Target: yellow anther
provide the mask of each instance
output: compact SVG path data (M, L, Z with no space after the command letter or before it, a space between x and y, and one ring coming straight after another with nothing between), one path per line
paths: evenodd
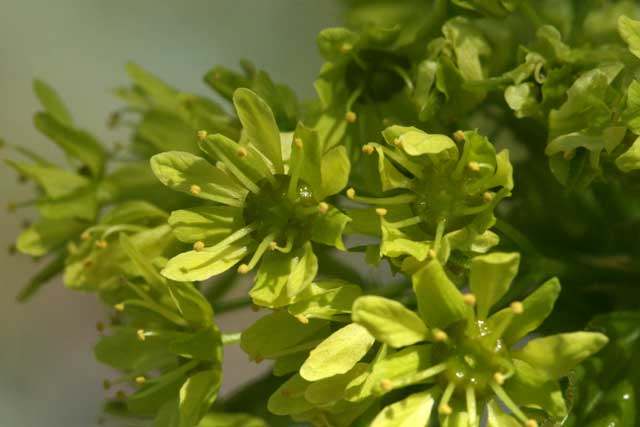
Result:
M353 200L355 198L356 194L356 192L354 188L350 188L346 191L346 195L349 199Z
M239 147L237 151L236 150L236 155L241 158L248 156L248 150L244 147Z
M492 201L493 201L494 197L495 197L494 193L487 191L488 192L484 192L482 196L483 200L484 201L488 203Z
M124 303L117 303L119 304L115 304L114 307L115 310L120 312L124 311L125 306Z
M348 111L345 115L345 120L349 123L355 123L357 119L357 115L356 113L352 111Z
M250 270L248 265L246 264L240 264L237 270L238 273L241 274L247 274Z
M146 382L146 378L143 376L139 376L135 378L135 380L136 384L141 385L142 385Z
M536 420L532 419L528 419L525 424L526 426L527 427L538 427L538 424Z
M436 258L437 254L437 252L433 249L429 249L427 255L428 257L432 259Z
M493 376L494 381L499 385L503 385L505 381L505 375L499 372L495 372Z
M309 320L305 315L301 314L294 316L299 322L305 325L309 324Z
M197 136L200 141L204 141L206 138L208 134L207 131L203 130L201 130L197 132Z
M269 244L269 249L273 251L274 250L276 250L277 246L277 242L275 241L271 241Z
M342 54L346 54L350 52L353 48L353 45L349 43L343 43L340 47L339 49Z
M95 241L95 246L100 249L105 249L108 245L107 241L103 239L102 239Z
M461 130L456 130L453 135L455 140L459 143L463 142L465 140L465 136L463 131Z
M298 137L294 139L294 144L297 148L302 149L303 147L303 142L301 138Z
M388 211L386 208L376 208L375 210L376 214L380 216L381 217L385 217L383 216L387 215Z
M200 186L196 184L194 184L190 186L190 193L194 195L196 195L200 194L202 190Z
M386 392L391 391L393 388L393 382L389 379L382 379L380 382L380 388Z
M89 240L90 236L89 232L87 231L86 231L81 234L81 240L85 241L88 240Z
M468 169L473 172L477 172L480 171L480 167L479 163L475 161L472 161L467 164Z
M145 331L142 329L138 329L136 333L139 340L141 341L145 341L146 337L145 336Z
M326 214L328 211L330 207L329 206L326 202L320 202L318 206L318 211L322 214Z
M447 333L442 330L438 329L435 329L433 332L433 337L436 342L444 342L448 340L448 336Z
M397 147L401 147L402 145L402 140L400 138L396 138L393 140L393 144Z
M196 241L193 245L193 249L197 252L204 250L205 246L204 242L200 241Z
M476 296L472 293L468 293L463 296L463 300L466 305L473 306L476 304Z
M522 314L524 311L524 307L522 303L523 302L515 301L510 304L510 307L513 313L517 315Z
M362 152L368 155L371 155L375 150L373 146L369 144L365 144L362 148Z
M443 415L447 416L452 414L452 409L450 405L445 403L445 404L440 405L438 408L438 412L442 415Z

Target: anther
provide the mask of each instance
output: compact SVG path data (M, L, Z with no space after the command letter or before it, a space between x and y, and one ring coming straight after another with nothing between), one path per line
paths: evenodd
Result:
M85 241L89 240L90 236L89 232L85 231L81 234L81 240Z
M465 140L465 136L463 131L461 130L457 130L453 135L455 140L459 143L463 142Z
M505 381L505 375L500 372L495 372L493 376L494 381L499 385L503 385Z
M349 53L353 48L353 45L349 43L344 43L339 47L340 53L345 54Z
M276 250L277 246L277 242L275 241L273 241L269 243L269 249L273 251Z
M103 239L102 239L95 241L95 246L100 249L105 249L108 245L107 241Z
M293 316L300 322L300 323L305 325L309 324L309 320L305 315L301 314Z
M380 387L383 391L388 392L392 390L393 388L393 382L389 379L382 379L380 382Z
M356 113L352 111L348 111L345 115L345 120L349 123L355 123L357 119L357 115Z
M347 199L348 198L352 200L355 198L356 194L356 192L354 188L349 188L346 192Z
M321 214L325 214L327 213L329 209L329 205L325 202L320 202L318 206L318 210L320 213Z
M402 146L402 142L400 138L395 138L393 141L393 143L395 146L400 148Z
M432 259L436 258L437 254L437 252L433 249L429 249L427 255L428 257Z
M135 378L135 380L136 384L141 385L142 385L146 382L146 378L143 376L139 376Z
M294 139L294 144L297 148L302 149L303 147L303 142L301 138L298 137Z
M452 409L450 405L445 403L446 404L439 405L438 410L438 412L442 415L448 416L452 414Z
M239 147L237 151L236 150L236 155L241 158L243 158L247 156L248 154L248 152L246 148L244 147Z
M189 190L191 194L196 195L200 194L202 190L200 186L196 184L194 184L190 186L190 190Z
M380 216L381 217L385 217L383 216L387 215L388 211L386 208L376 208L375 210L376 214Z
M466 305L473 306L476 304L476 296L472 293L468 293L463 296L463 300Z
M202 252L200 251L204 250L205 246L204 242L200 241L196 241L193 245L193 249L197 252Z
M115 310L120 312L124 311L125 306L124 303L118 303L113 306Z
M435 329L433 332L433 337L436 342L444 342L448 340L448 336L447 333L440 329Z
M510 304L510 307L513 313L518 315L523 313L524 311L524 307L522 303L518 301L515 301Z
M146 337L145 336L145 331L142 329L138 329L136 333L137 334L137 338L141 341L145 341Z
M538 424L536 420L532 419L528 419L526 422L526 427L538 427Z
M477 172L480 171L480 167L479 163L475 161L472 161L467 164L468 169L473 172Z
M488 192L484 192L482 196L483 200L484 201L488 203L492 201L494 199L494 195L492 192L486 191Z
M362 152L368 155L370 155L375 151L373 146L369 144L365 144L362 148Z
M207 131L203 130L201 130L197 132L197 136L200 141L204 141L206 138L208 134Z
M237 270L238 273L241 274L247 274L250 270L248 265L246 264L240 264Z

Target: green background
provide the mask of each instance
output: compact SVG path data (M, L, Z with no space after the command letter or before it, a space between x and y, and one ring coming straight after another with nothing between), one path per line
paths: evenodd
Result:
M276 81L287 82L302 96L313 96L312 82L321 64L315 48L315 36L320 29L340 23L340 7L331 0L219 0L212 1L92 0L3 0L0 14L0 136L12 143L24 145L51 159L63 160L55 146L35 131L31 119L38 106L31 89L32 78L41 78L55 87L66 101L78 123L109 143L125 138L126 134L108 131L105 125L109 113L120 105L109 90L127 81L123 66L128 59L139 63L182 90L211 93L202 82L202 75L217 63L234 68L240 58L249 58L260 68L268 71ZM51 283L31 301L22 305L16 304L15 297L20 287L39 265L24 256L10 256L6 250L18 234L24 216L35 218L32 210L11 214L2 208L0 216L2 254L0 258L2 277L0 292L0 427L85 427L95 425L105 393L100 386L103 378L113 378L113 374L94 361L91 348L96 340L95 322L106 318L107 311L91 296L65 290L60 282ZM236 348L226 354L224 392L264 367L249 366L244 355ZM3 203L28 199L32 189L19 183L14 172L4 165L0 170L0 195ZM238 330L252 320L245 312L221 320L223 330ZM1 154L3 158L15 155L5 149Z

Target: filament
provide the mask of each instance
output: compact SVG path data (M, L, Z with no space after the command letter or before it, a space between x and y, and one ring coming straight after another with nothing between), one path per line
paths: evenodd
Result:
M489 383L494 392L504 405L508 409L523 423L527 423L528 419L525 415L520 409L513 401L499 384L491 380Z
M447 364L448 363L444 362L433 366L427 369L405 377L398 380L392 381L392 388L399 388L422 382L442 372L447 369Z
M410 218L403 220L395 222L387 222L387 225L393 228L399 229L407 227L421 223L423 221L421 216L415 216Z
M477 418L476 399L474 387L469 384L466 388L466 402L467 410L469 417L469 427L477 427Z
M187 325L186 321L182 318L177 315L164 307L156 303L150 302L146 300L125 300L118 305L125 306L137 306L145 308L156 313L179 326L186 327Z
M251 259L248 264L241 264L238 271L244 274L253 269L259 261L263 255L270 246L271 242L273 242L275 238L276 233L271 233L264 238L260 243L256 249Z
M372 197L368 197L356 196L354 193L353 197L348 197L353 201L365 204L376 205L397 205L414 202L416 200L416 196L413 194L402 194L395 196L376 198Z
M257 228L257 223L255 222L239 229L218 243L213 246L208 248L204 248L203 251L211 252L215 252L220 249L233 243L248 235L252 232Z
M443 413L445 412L449 412L450 409L449 404L450 399L455 389L456 385L454 382L450 381L447 385L443 394L440 401L439 408L439 412Z

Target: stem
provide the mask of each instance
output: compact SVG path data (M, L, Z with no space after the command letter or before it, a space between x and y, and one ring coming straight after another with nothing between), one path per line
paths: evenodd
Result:
M538 251L533 244L524 234L508 223L502 219L497 219L494 227L503 234L520 248L523 252L533 255L540 256Z
M241 336L241 332L237 332L235 333L223 333L221 337L223 345L230 345L237 344L240 342Z

